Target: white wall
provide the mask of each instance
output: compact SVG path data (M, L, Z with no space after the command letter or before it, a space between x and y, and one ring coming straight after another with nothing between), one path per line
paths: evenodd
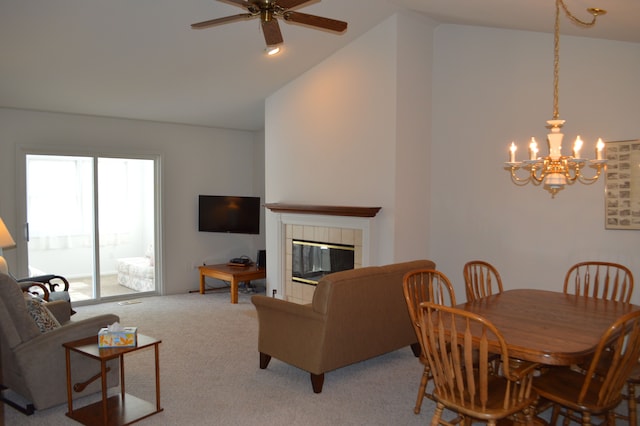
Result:
M18 271L18 255L25 251L25 243L20 231L22 222L18 215L17 203L23 198L16 190L16 153L20 146L55 147L69 152L135 154L152 154L161 156L163 239L162 267L164 274L164 294L174 294L198 288L198 273L194 267L203 263L222 263L233 257L246 254L253 258L257 250L264 247L264 227L260 236L201 233L197 231L197 198L199 194L264 196L263 174L264 152L262 135L250 132L140 121L5 109L0 109L0 213L18 244L17 249L3 250L11 270Z
M260 156L265 156L266 202L381 206L379 240L388 245L377 255L380 263L414 257L430 257L451 279L462 296L462 265L472 258L482 258L497 265L508 288L560 288L566 269L582 259L612 260L627 264L640 281L640 232L604 230L604 182L589 186L577 185L566 188L553 199L539 187L513 185L503 167L511 140L519 141L521 157L525 141L534 136L544 141L545 122L552 115L552 34L439 24L433 37L430 26L413 25L417 18L401 15L389 19L270 97L266 102L265 149L262 153L261 134L166 124L0 109L0 215L17 239L15 152L17 144L81 146L93 149L160 153L163 157L164 265L166 292L177 293L198 286L193 263L221 261L262 248L260 238L202 234L196 231L196 196L200 193L226 193L261 194L260 180L248 165L261 165ZM599 135L606 140L640 139L640 84L640 44L563 36L561 42L560 81L560 116L567 120L564 131L569 141L579 132L589 147ZM12 268L16 268L16 249L3 251ZM640 304L640 288L636 288L634 302Z
M381 210L375 220L376 233L379 244L373 257L381 264L424 257L427 253L428 205L428 169L426 165L430 133L429 97L432 29L429 22L414 15L401 14L388 19L363 36L269 97L266 103L265 139L266 155L266 201L272 203L281 202L322 205L381 206ZM267 211L267 239L268 265L275 259L268 253L276 248L274 236L270 234L275 228Z
M397 261L428 257L428 242L430 238L429 221L431 205L431 190L429 161L431 145L432 115L431 99L432 95L431 77L433 66L433 29L435 25L416 15L402 15L398 15L397 66L396 85L397 89L396 110L396 150L395 199L392 207L395 213L394 236L396 243L392 260Z
M381 205L380 241L392 248L379 254L380 263L414 257L430 257L451 278L462 301L464 297L462 267L466 261L480 257L497 265L507 288L535 288L559 290L569 265L587 259L613 260L627 265L640 278L640 232L604 230L604 182L589 186L577 184L560 192L554 200L541 187L516 187L502 165L508 158L508 146L512 139L520 143L520 159L531 136L546 140L546 120L552 116L553 34L439 24L432 36L429 29L405 25L415 18L399 15L389 19L270 97L266 105L266 201L318 204ZM569 142L579 133L587 145L583 152L592 153L595 139L619 140L640 138L640 84L640 48L639 44L563 36L561 40L560 83L560 116L567 121L564 131ZM267 222L267 248L271 246L270 226ZM634 303L640 303L640 288L635 290ZM423 37L408 37L414 29Z
M636 278L640 280L640 232L604 230L604 183L600 181L590 187L579 184L565 188L554 199L540 187L518 187L510 182L509 173L503 169L503 162L508 160L508 146L513 139L519 144L518 159L526 155L526 142L534 135L539 142L546 139L546 120L552 118L553 34L547 34L441 24L436 30L434 68L431 225L430 253L440 269L453 280L458 294L463 294L462 267L466 261L476 258L487 260L499 268L506 288L537 288L560 290L567 268L578 261L595 259L620 262L631 268ZM560 43L560 80L559 95L560 117L566 120L564 150L568 154L577 133L586 142L583 152L593 158L596 139L619 140L640 138L640 84L640 45L636 44L563 36ZM640 287L638 282L633 301L640 304ZM542 152L547 154L546 143Z

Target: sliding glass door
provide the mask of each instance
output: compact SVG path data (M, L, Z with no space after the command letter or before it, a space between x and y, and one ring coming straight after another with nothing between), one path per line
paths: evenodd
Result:
M157 291L156 242L157 229L156 192L156 160L108 157L26 154L26 191L27 249L29 276L53 274L65 276L69 281L72 302L113 297L133 297L142 292L153 292Z

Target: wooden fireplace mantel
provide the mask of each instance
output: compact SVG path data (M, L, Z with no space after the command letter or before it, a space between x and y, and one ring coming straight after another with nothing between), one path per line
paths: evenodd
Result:
M276 213L287 213L310 214L328 215L337 216L364 217L375 217L381 208L382 207L368 207L346 206L333 206L311 205L301 205L281 203L269 203L264 206Z

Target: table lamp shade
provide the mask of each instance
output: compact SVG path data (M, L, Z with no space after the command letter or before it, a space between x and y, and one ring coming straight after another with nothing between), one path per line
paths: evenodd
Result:
M5 248L14 247L16 244L1 217L0 220L0 248Z
M2 249L10 247L14 247L16 244L4 223L1 217L0 220L0 272L7 274L8 272L8 267L6 261L2 255Z

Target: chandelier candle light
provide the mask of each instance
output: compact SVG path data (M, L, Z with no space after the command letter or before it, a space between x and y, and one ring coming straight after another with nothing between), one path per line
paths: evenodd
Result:
M544 184L544 188L550 192L553 198L565 185L574 183L578 181L585 184L592 184L598 179L607 162L603 158L604 142L599 138L596 145L596 160L586 160L580 156L583 145L582 139L578 136L574 144L572 156L562 156L562 143L563 135L561 129L566 120L559 119L558 96L559 64L559 40L560 6L571 20L581 26L590 27L594 25L598 15L604 15L607 11L596 8L590 8L586 10L594 17L591 22L582 21L571 14L562 0L556 0L556 9L554 33L554 76L553 119L547 121L547 127L550 131L547 136L549 155L545 157L538 157L539 148L536 140L532 137L529 146L529 160L516 161L516 145L513 141L510 147L509 162L505 163L507 168L511 173L512 181L518 185L525 185L530 182L536 185ZM583 175L583 168L587 165L595 170L593 176L588 177ZM517 172L521 169L528 171L526 177L518 177Z

